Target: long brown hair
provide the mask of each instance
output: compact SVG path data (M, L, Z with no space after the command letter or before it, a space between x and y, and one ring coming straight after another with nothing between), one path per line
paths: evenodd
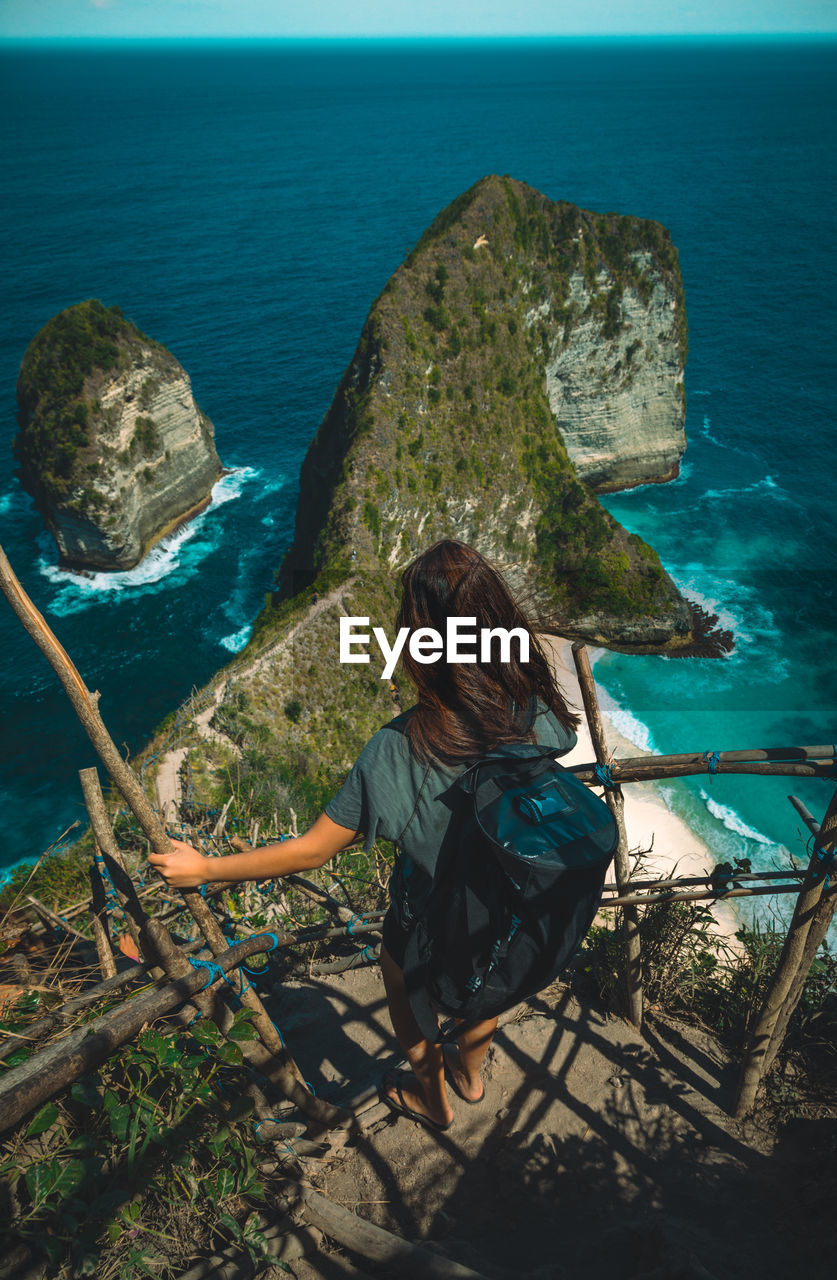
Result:
M419 702L406 727L412 748L421 760L472 760L498 744L532 739L533 698L539 699L568 731L578 725L580 718L569 710L531 626L513 598L499 571L483 556L467 544L447 539L438 542L407 566L402 575L402 598L395 627L413 629L432 627L444 636L448 617L475 617L478 635L481 628L524 628L529 634L529 663L521 663L519 645L512 641L509 662L500 662L499 645L492 645L490 660L482 661L478 645L476 663L448 663L443 658L429 665L416 662L405 645L402 662L417 690Z

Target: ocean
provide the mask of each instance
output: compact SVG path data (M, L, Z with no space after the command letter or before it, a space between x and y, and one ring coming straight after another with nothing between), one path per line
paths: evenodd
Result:
M836 42L832 40L580 40L0 44L0 131L5 181L0 259L5 287L0 323L0 429L6 461L0 472L0 540L23 583L77 663L117 742L136 752L163 717L243 646L292 534L300 463L353 351L370 304L438 211L485 173L509 173L555 199L657 219L669 228L680 253L691 334L686 376L688 448L679 480L606 498L608 510L652 544L679 585L735 631L736 651L723 661L600 654L595 669L610 717L636 743L662 752L830 742L837 737L835 547L832 482L837 466L834 408ZM130 573L83 578L58 570L55 547L13 473L16 376L26 344L54 313L89 296L120 307L140 328L170 348L191 375L197 400L215 424L217 449L230 470L209 510ZM53 673L4 603L0 604L0 807L0 869L36 856L84 817L76 771L96 762ZM747 856L759 867L804 855L807 836L785 796L793 789L820 816L830 796L828 783L715 776L670 786L670 801L721 857Z

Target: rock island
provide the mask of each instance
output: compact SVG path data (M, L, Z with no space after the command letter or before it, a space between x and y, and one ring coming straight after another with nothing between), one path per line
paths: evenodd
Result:
M14 445L23 485L32 496L58 546L62 566L90 570L126 570L136 565L155 541L205 506L222 469L215 447L213 425L193 399L189 376L171 353L123 317L121 310L91 299L59 313L40 330L25 352L18 381L19 429Z

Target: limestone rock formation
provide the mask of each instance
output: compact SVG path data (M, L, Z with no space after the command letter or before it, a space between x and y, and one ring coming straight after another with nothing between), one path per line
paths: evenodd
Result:
M550 407L579 477L600 493L675 479L686 444L683 377L686 352L686 326L682 286L673 249L662 241L663 254L633 250L622 261L633 262L633 274L618 284L620 266L601 262L591 290L590 279L578 270L569 277L568 307L575 313L571 341L556 344L545 361L546 383ZM628 236L631 220L619 219L614 237ZM606 293L604 321L594 300ZM608 231L604 238L613 249L614 231Z
M188 375L171 353L123 318L121 311L91 299L61 312L46 324L26 349L18 382L19 430L14 447L23 484L34 499L58 545L62 565L86 569L123 570L135 566L154 542L205 505L222 469L215 447L213 426L194 401Z
M487 177L440 213L372 306L359 346L303 463L295 540L283 566L277 602L309 584L330 585L381 573L390 579L413 555L443 535L468 540L502 566L543 628L634 652L681 648L693 643L692 611L663 570L654 551L611 519L584 480L609 489L673 476L684 446L682 377L687 328L677 256L666 230L657 223L613 214L597 215L546 197L511 178Z

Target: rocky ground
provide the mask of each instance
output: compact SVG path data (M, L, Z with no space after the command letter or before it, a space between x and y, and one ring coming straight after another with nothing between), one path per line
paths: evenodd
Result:
M835 1182L833 1121L801 1122L776 1142L764 1127L735 1125L729 1118L737 1072L713 1039L692 1027L653 1016L641 1036L620 1019L608 1018L558 984L503 1020L485 1068L485 1101L472 1107L453 1097L455 1120L448 1132L434 1133L379 1106L364 1135L350 1140L339 1159L308 1163L309 1183L357 1215L415 1243L422 1243L492 1279L524 1275L553 1280L641 1277L645 1280L708 1280L833 1275L826 1237ZM373 1087L397 1056L377 968L284 986L274 1013L294 1056L318 1093L336 1101ZM384 1274L365 1261L336 1248L292 1264L297 1280Z

